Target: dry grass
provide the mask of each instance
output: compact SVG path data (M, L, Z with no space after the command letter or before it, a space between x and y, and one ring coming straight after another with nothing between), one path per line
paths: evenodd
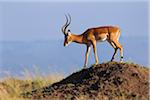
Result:
M26 91L30 91L32 90L41 88L51 84L60 80L63 78L63 75L55 74L56 75L42 76L39 75L29 76L29 72L25 77L25 79L21 80L23 79L12 78L14 77L8 77L0 81L0 100L25 100L19 96L21 95L19 94L26 92Z

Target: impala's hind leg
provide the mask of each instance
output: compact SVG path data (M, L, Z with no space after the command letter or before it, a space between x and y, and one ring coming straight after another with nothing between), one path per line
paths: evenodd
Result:
M113 41L113 43L114 43L116 47L120 49L120 62L123 62L123 49L121 44L116 40L117 41Z
M111 59L111 61L113 61L116 55L118 49L113 42L108 41L110 44L114 49L115 50L113 55Z

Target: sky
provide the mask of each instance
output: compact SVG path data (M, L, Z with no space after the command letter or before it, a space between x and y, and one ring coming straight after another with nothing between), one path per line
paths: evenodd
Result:
M105 25L112 25L119 26L122 32L120 40L124 47L125 61L132 61L136 63L146 65L150 65L150 61L148 62L148 56L147 54L150 50L148 43L149 29L148 21L149 15L148 6L148 0L93 0L71 0L73 1L65 0L0 0L0 60L0 64L5 65L9 65L6 67L0 66L1 70L4 68L10 68L15 69L11 66L17 65L16 69L20 67L20 64L26 66L26 64L30 64L30 69L32 64L37 64L41 63L41 66L46 66L53 63L55 67L51 68L55 70L59 69L63 72L65 71L71 72L75 69L81 69L82 64L83 66L85 49L82 45L73 44L67 48L64 48L62 43L64 38L61 28L64 24L66 20L64 15L68 13L72 16L72 22L69 28L73 33L80 34L92 27L97 27ZM98 49L98 55L100 59L100 63L103 61L108 61L113 52L112 47L105 44L97 45ZM89 65L95 63L94 57L92 52L89 58ZM61 64L65 66L60 68ZM26 43L23 41L30 41ZM40 41L47 41L45 42L39 42ZM77 66L75 67L69 67L71 66ZM10 41L8 42L3 42L4 41ZM37 40L38 42L33 42ZM150 52L149 55L150 58ZM40 68L43 69L43 67Z
M148 37L148 2L145 0L144 1L138 0L133 2L127 1L120 2L116 0L113 3L111 0L107 0L104 2L96 1L96 0L93 2L89 0L89 2L85 2L85 0L82 2L72 1L74 2L67 2L67 0L63 1L58 0L54 2L53 0L49 1L47 0L41 1L43 0L36 0L38 1L33 0L29 1L30 0L22 0L22 2L18 0L5 0L7 1L1 0L0 3L0 41L25 41L48 40L56 40L60 39L62 40L64 38L62 33L61 30L62 25L65 23L65 14L69 13L70 14L72 18L72 22L70 26L71 31L77 34L81 34L82 33L87 29L92 27L96 27L106 25L115 25L120 27L122 31L122 36L128 36L133 37L137 36Z

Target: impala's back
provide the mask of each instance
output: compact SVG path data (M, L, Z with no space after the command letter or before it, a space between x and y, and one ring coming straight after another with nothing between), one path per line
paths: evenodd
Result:
M109 38L111 40L115 38L119 38L120 33L119 35L120 29L118 27L114 26L103 26L101 27L91 28L87 30L84 34L87 38L87 39L92 40L90 39L94 40L93 39L97 41L104 41L108 39Z

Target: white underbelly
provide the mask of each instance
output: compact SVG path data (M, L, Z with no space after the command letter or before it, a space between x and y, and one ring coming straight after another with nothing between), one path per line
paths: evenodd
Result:
M96 41L101 42L108 40L107 39L107 37L103 38L100 39Z

